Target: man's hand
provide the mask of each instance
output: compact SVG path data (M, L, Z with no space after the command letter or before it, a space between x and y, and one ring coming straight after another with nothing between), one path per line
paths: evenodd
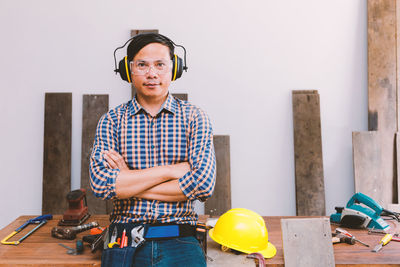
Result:
M183 201L187 199L185 195L182 192L177 181L180 178L190 171L190 166L188 162L183 162L171 165L157 166L150 168L139 170L130 170L123 157L114 150L104 152L104 158L111 168L120 170L116 180L115 188L118 198L128 198L133 196L142 198L153 199L164 201Z
M183 162L175 164L171 165L168 165L168 167L170 171L170 175L172 179L178 179L182 177L188 172L190 171L190 166L188 162Z
M107 162L110 166L111 168L116 169L120 169L121 171L125 170L129 170L129 168L125 162L122 156L115 151L113 150L108 151L104 152L104 157Z

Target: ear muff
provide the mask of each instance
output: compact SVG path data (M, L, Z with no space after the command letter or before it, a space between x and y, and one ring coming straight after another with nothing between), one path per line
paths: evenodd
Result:
M119 63L118 73L119 73L121 78L129 83L131 83L131 75L130 64L127 59L127 56L125 56Z
M172 79L170 80L174 81L182 76L183 70L183 60L175 54L174 55L172 62L173 61L172 75Z

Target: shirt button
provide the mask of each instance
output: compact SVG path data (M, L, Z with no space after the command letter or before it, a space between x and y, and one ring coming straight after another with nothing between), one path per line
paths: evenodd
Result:
M151 148L154 149L154 145L151 145Z

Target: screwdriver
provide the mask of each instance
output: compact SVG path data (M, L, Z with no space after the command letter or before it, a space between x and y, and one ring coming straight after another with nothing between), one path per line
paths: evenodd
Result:
M337 235L332 237L332 242L333 244L340 243L345 243L353 245L355 244L355 238L353 237L349 237L345 235L339 234Z
M390 234L386 234L380 241L378 245L371 251L373 252L377 252L382 249L382 247L391 241L392 237L392 235Z
M354 240L367 247L369 247L369 245L357 239L351 234L347 231L341 228L336 228L336 232L347 236L350 237L354 237Z

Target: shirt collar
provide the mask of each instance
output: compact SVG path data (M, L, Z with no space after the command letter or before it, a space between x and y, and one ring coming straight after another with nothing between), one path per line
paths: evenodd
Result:
M157 113L161 113L164 110L168 111L174 114L176 113L177 107L177 100L169 93L167 98L166 100L161 107L160 111ZM129 107L130 115L132 116L137 114L142 111L146 111L145 110L137 101L136 96L129 102Z
M177 100L169 93L167 98L162 107L161 108L161 112L164 109L174 114L176 113L177 109Z

